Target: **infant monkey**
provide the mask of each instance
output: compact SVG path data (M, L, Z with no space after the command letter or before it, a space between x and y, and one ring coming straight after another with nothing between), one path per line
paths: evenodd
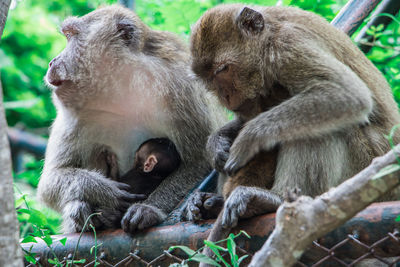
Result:
M170 174L178 168L181 162L181 158L173 142L166 138L154 138L148 140L141 144L135 154L135 158L133 168L123 175L119 177L117 169L118 170L115 157L112 157L110 161L110 177L115 180L128 184L130 187L129 191L134 194L143 194L147 196L156 189L161 182Z

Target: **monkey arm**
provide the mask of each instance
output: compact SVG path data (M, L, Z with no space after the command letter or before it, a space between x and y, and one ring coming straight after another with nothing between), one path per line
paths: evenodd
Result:
M63 214L63 227L65 232L73 232L81 230L87 218L91 213L98 212L102 212L101 216L92 217L92 223L97 227L101 226L112 227L115 221L119 223L122 215L132 202L144 199L138 195L132 194L126 191L130 186L110 180L104 176L107 171L106 160L104 156L105 146L95 146L84 143L77 144L76 131L66 132L63 122L63 119L58 116L54 123L47 147L45 164L38 187L38 195L41 200L54 209ZM86 170L82 165L82 156L87 156L97 163Z
M224 169L231 175L242 167L261 150L269 150L279 143L311 138L320 136L344 129L349 126L368 122L368 116L372 113L373 101L370 90L366 85L352 70L334 57L323 52L307 51L307 58L299 54L288 60L290 64L281 68L279 78L279 82L291 92L292 97L275 107L259 115L245 125L231 147L229 158Z
M223 168L229 156L229 150L234 140L237 136L239 132L243 125L243 121L239 118L235 118L235 119L229 122L214 133L210 135L207 144L206 148L209 155L211 159L212 166L219 172L223 172Z
M67 167L65 168L58 168L48 169L42 174L38 189L38 194L42 201L63 214L63 230L66 232L72 232L81 231L84 224L89 215L96 212L101 212L101 216L92 217L91 221L97 228L105 227L109 228L119 226L120 219L125 211L133 201L143 200L144 196L127 193L129 186L123 183L119 183L106 178L101 173L78 168Z

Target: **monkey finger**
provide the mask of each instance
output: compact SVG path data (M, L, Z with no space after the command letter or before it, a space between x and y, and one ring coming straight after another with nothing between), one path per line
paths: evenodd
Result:
M224 167L225 164L229 157L229 153L225 152L221 152L216 155L214 159L214 165L217 170L222 171L223 171Z
M131 202L120 200L118 205L117 208L119 211L124 212L132 205L132 202Z
M226 163L224 167L224 171L230 176L232 176L234 175L240 170L241 166L239 166L237 162L233 159L229 159Z
M224 203L223 197L215 195L205 200L203 205L206 210L209 210L218 207L218 206L222 208L222 207Z
M117 188L121 190L128 191L131 189L131 186L125 183L113 181L113 182L116 186Z
M135 212L135 213L129 221L129 225L128 229L129 233L131 233L135 232L138 228L139 224L143 219L142 215L144 215L140 212Z
M234 212L235 211L228 209L224 209L224 211L221 224L224 229L228 229L233 227L236 226L237 223L237 219L235 223Z
M199 214L200 212L200 211L199 207L194 205L190 205L188 209L189 209L189 211L193 214Z
M132 194L127 192L123 194L121 198L126 201L131 202L143 200L147 198L147 195L143 194Z

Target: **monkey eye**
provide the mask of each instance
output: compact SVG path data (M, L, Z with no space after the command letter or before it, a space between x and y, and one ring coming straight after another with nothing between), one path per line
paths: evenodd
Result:
M229 65L225 64L221 64L221 66L220 64L214 72L214 75L216 75L222 72L224 72L228 71L229 67Z
M65 32L64 34L67 40L71 40L70 39L72 35L70 32Z
M71 27L65 27L63 28L62 28L61 32L62 30L62 32L65 36L68 41L69 41L72 36L77 34L78 33L77 30Z

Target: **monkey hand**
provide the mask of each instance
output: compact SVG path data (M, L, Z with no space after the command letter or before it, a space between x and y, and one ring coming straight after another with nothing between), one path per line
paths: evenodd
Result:
M199 192L194 192L187 202L186 211L186 219L191 221L195 221L203 219L212 219L217 217L223 206L224 202L223 197L217 194L213 193Z
M224 207L222 218L222 227L227 228L232 228L236 226L238 222L239 218L249 218L254 216L276 211L279 206L282 202L279 196L269 191L259 188L244 186L237 186L225 202Z
M257 141L257 138L252 136L252 135L242 131L235 140L232 145L230 149L229 157L225 165L224 170L229 176L233 176L253 158L260 150L260 146Z
M214 143L214 147L212 153L212 165L218 172L222 172L224 171L224 167L229 157L229 151L232 144L232 143L229 139L225 138L219 138L217 142Z
M141 230L152 226L160 223L167 217L162 211L155 207L149 205L141 204L132 204L127 211L123 217L121 224L123 230L128 233L132 233L137 230Z
M133 202L145 199L147 197L142 194L132 194L126 191L129 189L129 185L113 181L106 179L102 179L100 184L98 180L96 186L96 191L91 193L86 190L84 198L76 199L66 202L63 209L63 227L65 232L80 232L83 228L90 215L94 213L99 213L99 214L90 218L89 222L98 229L107 228L113 228L118 227L123 214L130 205Z

